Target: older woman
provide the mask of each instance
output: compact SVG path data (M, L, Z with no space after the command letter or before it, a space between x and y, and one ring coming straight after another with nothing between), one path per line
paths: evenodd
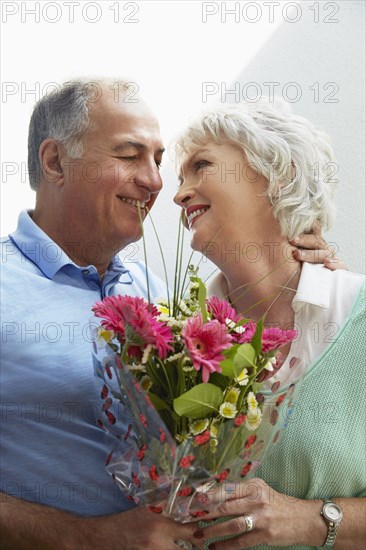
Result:
M225 522L208 526L196 536L215 540L230 535L230 540L212 543L210 547L218 550L256 547L307 548L315 547L364 549L366 498L365 461L365 420L364 277L347 271L330 271L319 265L301 264L294 246L300 233L309 233L316 222L323 231L331 225L335 182L332 177L334 160L328 137L303 118L264 103L234 105L208 112L190 125L178 140L177 148L181 186L174 200L184 209L193 249L201 251L221 270L211 285L211 293L230 300L236 310L256 319L264 317L267 325L298 329L299 338L283 350L283 365L276 377L287 384L304 374L299 400L282 444L257 474L258 478L237 486L236 492L211 496L212 518L229 515L234 517Z

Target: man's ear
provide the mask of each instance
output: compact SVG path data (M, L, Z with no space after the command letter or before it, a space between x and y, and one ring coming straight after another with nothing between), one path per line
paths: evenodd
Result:
M64 180L64 175L62 165L62 158L65 154L62 144L53 139L46 139L41 144L39 150L40 166L41 164L43 179L48 182L62 185Z

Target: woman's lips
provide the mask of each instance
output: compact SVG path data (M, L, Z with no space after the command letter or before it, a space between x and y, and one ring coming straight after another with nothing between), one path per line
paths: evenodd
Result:
M190 207L189 207L186 212L186 217L189 228L191 228L194 222L206 212L210 207L207 205L194 205Z

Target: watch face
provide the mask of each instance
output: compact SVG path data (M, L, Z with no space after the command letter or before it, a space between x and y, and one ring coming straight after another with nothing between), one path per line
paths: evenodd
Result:
M325 505L324 510L324 514L326 514L327 518L330 520L335 522L340 520L342 516L342 513L340 509L336 504L332 503L329 503Z

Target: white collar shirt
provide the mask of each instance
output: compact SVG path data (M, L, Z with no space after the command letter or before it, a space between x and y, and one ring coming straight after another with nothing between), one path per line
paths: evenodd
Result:
M300 279L297 290L292 302L292 307L295 313L294 324L298 334L297 338L293 341L288 355L281 369L265 385L270 388L276 381L287 384L291 383L304 374L308 367L321 356L328 346L335 341L342 327L348 318L360 287L364 279L363 275L343 270L332 271L319 264L303 263ZM223 299L227 297L226 282L224 277L220 272L209 285L209 294Z

